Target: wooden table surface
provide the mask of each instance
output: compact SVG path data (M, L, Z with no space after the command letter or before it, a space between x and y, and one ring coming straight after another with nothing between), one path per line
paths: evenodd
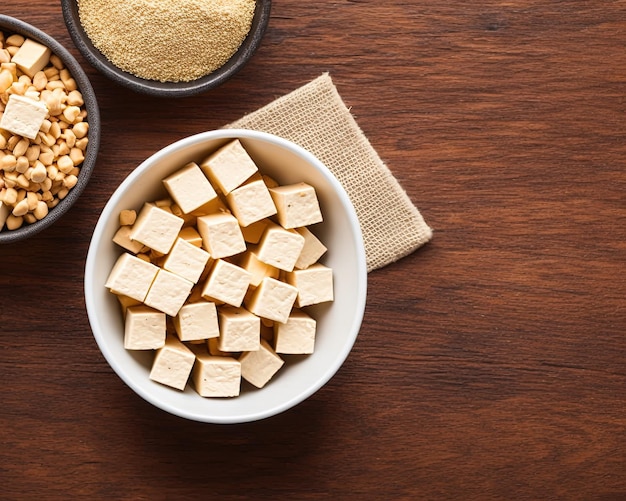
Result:
M626 500L626 51L626 2L618 0L435 1L397 0L275 0L265 40L251 62L231 81L201 96L170 101L135 94L110 82L87 64L69 40L59 2L3 0L1 11L36 25L66 44L86 67L100 102L103 131L97 169L78 203L57 224L29 241L0 247L0 499L348 499L553 499ZM186 421L151 406L131 391L109 368L93 339L85 311L82 280L90 234L111 192L135 166L156 150L187 135L218 128L327 72L368 138L434 230L434 239L412 255L370 274L366 313L356 345L338 374L310 399L277 417L242 425L212 425Z

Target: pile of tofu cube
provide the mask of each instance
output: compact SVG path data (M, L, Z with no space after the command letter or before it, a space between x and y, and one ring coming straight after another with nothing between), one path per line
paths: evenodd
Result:
M333 301L333 271L319 261L328 249L308 227L323 221L315 188L303 182L283 186L262 174L239 140L234 138L199 163L189 162L161 181L169 196L164 199L145 202L138 212L131 208L120 212L120 227L112 240L124 250L113 266L105 285L119 300L124 317L124 347L129 350L153 350L154 357L149 377L156 382L183 391L190 380L198 394L204 397L234 397L240 394L243 379L258 388L263 388L285 363L285 355L304 355L314 353L317 321L305 311L307 306Z

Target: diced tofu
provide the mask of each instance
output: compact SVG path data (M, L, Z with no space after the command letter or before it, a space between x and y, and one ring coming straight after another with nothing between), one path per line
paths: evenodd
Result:
M196 391L203 397L235 397L239 395L241 383L241 364L237 359L230 357L214 356L207 354L197 354L195 363L192 374L192 378Z
M120 226L113 238L113 242L125 249L135 254L139 253L144 246L141 242L131 239L132 226Z
M124 295L116 295L117 299L120 304L124 317L125 317L127 310L129 307L143 304L142 302Z
M155 381L182 391L185 387L194 364L195 358L195 354L181 342L173 336L167 336L165 344L162 348L158 349L155 356L149 377Z
M198 165L194 162L190 162L185 166L164 179L163 183L165 187L174 200L185 214L189 213L208 203L218 197L213 187Z
M166 315L147 306L143 305L138 305L127 308L125 322L124 347L129 350L152 350L160 348L165 345L166 333Z
M251 274L243 268L218 258L214 263L202 290L201 296L210 301L216 301L225 303L229 305L237 307L241 305L250 283Z
M163 263L163 268L184 278L194 283L197 283L202 273L210 258L209 253L202 249L195 246L186 240L178 237Z
M295 229L305 239L303 248L295 264L295 268L303 269L315 263L326 253L327 249L323 243L306 227L299 227Z
M245 241L249 243L256 244L259 242L269 222L267 219L264 219L253 223L245 227L242 227L241 230Z
M227 196L227 201L234 215L242 227L246 227L251 224L259 221L273 215L277 212L271 196L265 184L262 180L257 180L245 184L231 191Z
M226 213L217 213L198 217L197 222L198 229L203 241L203 246L210 254L213 259L216 259L231 256L240 253L246 250L246 246L238 221L233 215Z
M51 51L49 48L42 44L30 39L26 39L12 58L11 62L15 63L22 71L32 79L36 73L44 68L48 63L51 55Z
M260 318L243 308L238 308L225 306L221 308L218 313L220 329L220 334L217 346L220 351L227 352L233 352L254 351L259 349L260 343Z
M272 342L273 340L274 335L273 328L274 322L271 323L271 325L266 325L263 318L261 320L261 338L267 340L265 341Z
M110 273L105 284L112 292L118 295L124 295L143 302L160 268L156 266L128 253L123 253L117 260Z
M146 203L142 208L133 227L130 238L138 241L154 250L163 254L167 254L170 250L176 239L180 230L184 223L183 219L152 203Z
M144 301L145 304L165 313L173 317L177 315L180 309L189 295L193 286L192 282L183 278L176 274L160 268L157 274Z
M43 122L48 114L48 109L44 102L40 101L16 94L10 94L9 98L3 113L0 119L0 128L15 134L31 139L35 139Z
M218 193L218 197L211 201L203 205L197 209L191 212L190 215L196 216L196 217L215 213L220 212L228 212L230 211L228 207L219 194Z
M218 345L219 341L219 337L217 338L209 338L206 343L208 351L211 355L220 356L231 356L231 352L226 352L219 350Z
M329 301L333 301L334 297L333 282L333 270L319 263L317 263L305 269L301 270L296 270L286 274L286 282L297 288L298 292L296 302L296 307L302 307Z
M215 303L206 301L200 301L183 305L174 319L174 327L178 336L181 341L193 341L219 337L219 328L217 314L217 309Z
M184 239L190 243L197 247L202 247L202 238L195 228L189 226L183 228L179 233L178 237Z
M263 388L279 370L283 366L284 362L274 351L266 341L262 339L258 350L246 352L240 356L239 361L241 364L241 372L244 379L258 388Z
M293 286L275 279L266 277L246 302L246 306L249 311L260 317L279 322L286 322L298 294L298 290Z
M310 354L314 351L316 328L316 321L311 317L302 311L298 310L293 310L286 323L274 323L274 345L276 353L287 354Z
M223 194L227 194L240 185L259 170L238 139L228 143L216 151L204 160L200 166L203 171L212 183L220 189Z
M264 233L258 246L254 251L258 259L263 262L285 271L292 271L304 245L304 237L292 229L286 229L274 223L269 223Z
M265 277L279 278L280 270L275 267L260 261L253 252L245 252L239 264L239 265L251 274L250 283L251 286L257 287Z
M277 218L279 223L285 228L293 228L305 226L317 223L322 221L322 216L314 187L302 182L294 184L281 186L269 189L277 210Z

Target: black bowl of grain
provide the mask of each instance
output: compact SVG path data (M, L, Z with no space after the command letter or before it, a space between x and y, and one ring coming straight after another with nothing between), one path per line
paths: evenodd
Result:
M100 114L95 94L86 74L71 53L55 39L34 26L10 16L0 15L0 122L0 244L13 243L30 237L50 226L69 210L86 187L96 163L100 139Z
M143 0L62 0L63 15L70 36L81 53L95 68L115 82L140 93L161 97L184 97L202 93L223 83L240 70L256 51L265 32L270 16L271 0L223 0L219 1L193 0L154 0L150 3Z

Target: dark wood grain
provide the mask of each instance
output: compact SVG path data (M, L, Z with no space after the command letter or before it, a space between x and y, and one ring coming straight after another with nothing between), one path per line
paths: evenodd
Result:
M103 135L97 170L78 204L57 224L28 242L0 247L0 498L5 499L433 499L549 499L614 500L626 498L626 76L626 5L623 1L575 0L481 1L342 0L310 2L275 0L265 41L249 65L227 84L207 94L174 102L135 95L87 68L102 109ZM119 182L149 154L186 135L220 127L311 80L327 70L365 133L435 231L433 242L401 261L370 274L367 310L360 336L347 362L327 386L293 410L265 421L235 426L216 426L184 421L150 406L124 385L105 363L90 333L82 292L83 268L90 236L102 208ZM35 24L72 47L57 2L6 0L1 11Z

